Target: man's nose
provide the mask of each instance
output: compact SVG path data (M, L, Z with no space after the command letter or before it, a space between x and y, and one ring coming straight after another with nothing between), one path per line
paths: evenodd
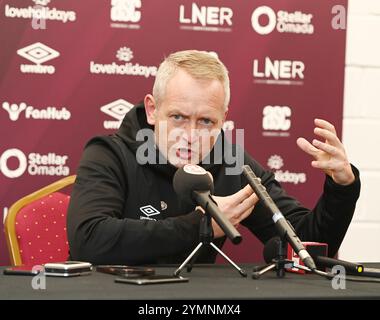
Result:
M193 144L198 141L199 137L199 134L196 122L192 120L186 128L186 139L189 145Z

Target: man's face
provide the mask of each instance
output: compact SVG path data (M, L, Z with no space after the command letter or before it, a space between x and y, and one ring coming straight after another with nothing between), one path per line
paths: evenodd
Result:
M224 121L227 113L224 109L224 91L222 83L217 80L198 80L193 78L186 72L182 70L178 70L175 75L171 78L167 84L164 96L158 107L152 95L145 96L145 104L148 121L149 124L154 125L156 143L160 151L168 160L172 164L177 167L181 167L188 163L198 164L210 151L214 145Z

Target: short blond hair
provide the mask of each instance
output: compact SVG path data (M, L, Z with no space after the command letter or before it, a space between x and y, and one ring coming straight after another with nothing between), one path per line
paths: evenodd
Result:
M227 69L217 56L216 53L196 50L187 50L183 51L179 51L171 54L161 63L157 72L153 89L153 95L158 105L161 102L165 94L166 86L168 82L175 74L179 68L190 74L193 78L203 80L217 80L221 82L223 86L225 95L224 104L224 109L227 111L230 99L230 83Z

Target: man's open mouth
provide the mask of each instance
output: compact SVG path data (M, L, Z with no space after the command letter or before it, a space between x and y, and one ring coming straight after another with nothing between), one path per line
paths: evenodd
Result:
M178 148L176 151L176 156L181 159L184 160L189 160L194 156L194 152L189 148Z

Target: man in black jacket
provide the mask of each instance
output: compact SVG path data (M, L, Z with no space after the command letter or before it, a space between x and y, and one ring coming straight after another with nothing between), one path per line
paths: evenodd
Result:
M221 129L227 114L230 94L228 74L226 68L219 59L209 53L191 50L173 53L161 64L157 74L152 94L145 95L144 103L136 106L127 113L117 133L109 136L95 137L87 143L77 173L77 177L71 197L67 221L71 259L101 264L180 263L199 243L199 226L203 211L194 206L181 202L173 190L172 179L177 169L188 163L199 164L213 175L215 190L214 198L221 210L234 226L244 225L264 243L276 234L273 221L243 176L233 170L244 164L250 165L284 215L291 223L302 240L328 243L330 257L336 253L344 237L353 215L360 188L359 171L348 162L343 145L339 140L332 123L316 118L314 133L324 141L315 139L310 143L302 137L297 140L298 146L314 158L311 165L327 173L323 193L313 210L306 209L286 194L271 172L265 170L245 152L228 142ZM216 252L204 246L196 262L215 262ZM214 241L220 248L225 240L223 232L213 220Z

